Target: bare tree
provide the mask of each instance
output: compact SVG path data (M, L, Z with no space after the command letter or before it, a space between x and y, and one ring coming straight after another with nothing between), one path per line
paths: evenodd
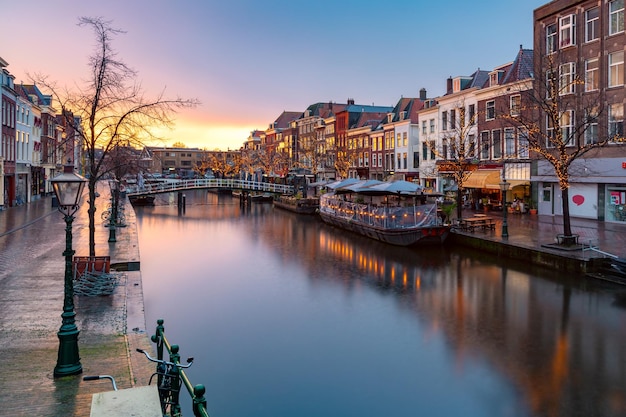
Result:
M178 109L194 107L199 103L196 99L167 98L163 92L152 98L147 97L138 82L136 72L118 58L112 44L114 37L125 32L111 26L111 22L100 18L81 17L78 26L85 26L92 29L96 39L96 45L93 53L89 58L90 73L83 85L76 85L74 89L66 88L62 93L53 84L47 83L45 77L39 77L38 82L51 90L54 97L63 110L62 114L73 113L74 118L68 120L79 134L86 157L86 173L88 178L89 252L90 256L95 256L95 233L96 187L99 180L109 172L109 167L105 162L109 153L121 146L129 146L142 149L144 144L157 139L154 132L157 127L171 127L173 123L172 114Z
M527 146L532 156L537 156L544 159L553 167L562 195L563 231L565 238L564 243L573 244L569 206L569 189L572 176L572 163L592 150L604 147L608 142L623 142L623 133L621 129L612 129L604 123L606 112L604 95L601 89L584 92L587 83L592 82L577 75L573 69L573 63L557 65L557 57L553 54L542 58L541 65L535 76L533 88L521 92L521 110L516 116L507 116L527 132Z
M475 131L476 123L478 119L478 113L466 114L466 107L464 101L455 106L459 113L459 118L452 121L452 129L445 130L442 134L441 139L436 146L434 141L427 143L428 148L433 152L440 161L438 164L438 173L445 173L454 180L457 185L456 204L457 218L462 220L462 211L463 205L462 198L465 184L474 169L477 150L477 145Z

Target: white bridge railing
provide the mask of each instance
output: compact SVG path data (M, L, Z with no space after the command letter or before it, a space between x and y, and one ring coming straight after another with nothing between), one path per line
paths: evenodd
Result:
M194 179L190 180L174 180L165 182L151 183L145 183L142 188L137 185L129 186L125 189L128 196L133 196L171 192L194 189L216 188L233 189L266 192L284 194L292 194L294 190L293 186L235 179Z

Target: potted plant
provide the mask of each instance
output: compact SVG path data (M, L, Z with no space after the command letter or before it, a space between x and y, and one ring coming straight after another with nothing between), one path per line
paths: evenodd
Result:
M447 225L451 224L451 218L452 214L456 208L456 203L444 202L441 206L441 210L442 212L445 216L443 220L444 224Z
M529 213L532 215L536 215L537 213L537 206L535 201L531 201L529 207Z

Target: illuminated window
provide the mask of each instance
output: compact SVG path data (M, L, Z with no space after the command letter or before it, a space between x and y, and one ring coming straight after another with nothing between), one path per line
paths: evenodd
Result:
M624 107L623 103L618 104L611 104L609 107L608 117L609 127L609 136L613 142L624 137L623 123Z

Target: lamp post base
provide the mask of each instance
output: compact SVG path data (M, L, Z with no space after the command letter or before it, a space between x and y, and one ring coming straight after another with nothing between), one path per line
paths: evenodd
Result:
M82 366L80 362L78 343L78 330L74 325L74 329L65 330L61 330L57 333L59 340L59 347L57 364L54 369L54 377L58 377L74 375L82 373Z

